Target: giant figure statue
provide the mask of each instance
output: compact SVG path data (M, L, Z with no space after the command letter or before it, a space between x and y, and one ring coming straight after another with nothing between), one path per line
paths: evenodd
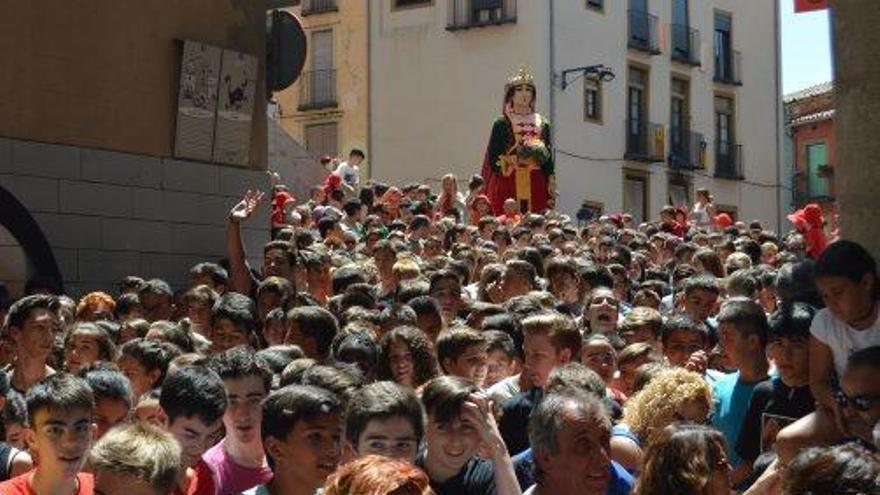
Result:
M503 112L494 122L482 169L486 192L496 216L502 214L504 200L510 198L516 199L522 212L541 212L555 207L555 173L551 142L550 123L535 111L536 89L533 78L523 67L514 76L508 79L505 89Z

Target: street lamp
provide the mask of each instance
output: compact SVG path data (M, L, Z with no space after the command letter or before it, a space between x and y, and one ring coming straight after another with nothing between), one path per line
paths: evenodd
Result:
M602 64L566 69L561 72L561 89L565 90L569 85L580 77L585 77L589 75L595 76L598 81L609 82L615 79L615 75L610 68ZM571 81L568 81L568 75L580 73L580 75Z

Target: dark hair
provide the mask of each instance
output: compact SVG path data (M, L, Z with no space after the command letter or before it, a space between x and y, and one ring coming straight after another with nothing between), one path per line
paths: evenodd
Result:
M60 305L60 301L57 296L41 294L34 294L22 298L12 304L7 314L6 326L9 328L15 327L20 329L32 312L38 309L44 309L53 313L57 312Z
M688 295L698 290L709 292L715 294L716 296L720 294L720 288L717 280L714 276L706 275L698 275L686 279L684 283L684 291L686 295Z
M126 408L130 409L132 405L132 391L130 383L127 377L118 370L107 367L89 369L87 368L81 371L80 376L86 381L93 392L95 400L108 399L125 402Z
M430 380L439 374L439 367L433 345L427 335L419 328L412 326L400 326L392 330L383 336L380 341L380 354L376 369L376 379L381 380L393 380L390 362L390 349L393 342L402 342L408 347L412 355L414 364L415 386L419 386Z
M28 422L28 413L26 401L23 395L13 389L6 396L6 403L4 408L2 411L2 417L3 421L22 425L26 425Z
M607 386L603 380L596 372L580 362L573 361L553 368L548 376L545 388L545 394L551 393L555 390L567 388L574 388L589 393L597 398L604 399L607 394Z
M272 372L262 358L256 354L246 346L237 346L222 353L211 357L208 362L208 367L215 371L222 380L232 380L253 377L259 378L263 383L266 394L271 390L272 376Z
M815 277L842 277L859 284L865 274L869 274L877 278L877 268L875 260L867 250L859 244L849 240L839 240L829 245L823 252L815 264Z
M328 390L313 386L303 385L288 385L271 393L263 402L263 415L261 427L261 434L263 439L270 437L284 441L300 420L311 420L324 416L341 412L342 404L339 398Z
M777 339L786 338L800 340L809 340L810 334L810 326L816 311L813 307L805 303L799 302L781 304L768 318L768 330L769 328L768 340L772 341Z
M228 285L228 272L223 267L216 263L206 262L195 264L189 271L189 276L192 278L203 275L209 276L215 285Z
M122 320L134 308L140 304L140 300L138 294L134 293L125 293L118 297L115 302L114 315L118 320Z
M80 332L94 338L97 344L98 352L98 360L111 362L116 360L117 352L116 347L110 334L96 323L88 322L79 322L74 325L67 335L64 343L66 349L74 335Z
M158 369L161 373L156 381L155 386L160 386L164 381L169 364L172 360L181 354L181 350L172 344L150 340L143 338L137 338L129 341L122 345L120 349L120 356L127 356L137 361L147 372Z
M448 424L460 417L463 404L467 401L470 395L480 391L473 383L463 378L454 376L440 376L427 383L422 392L421 398L427 415L439 424Z
M726 301L722 306L717 318L719 324L727 323L732 325L744 336L753 334L758 337L762 347L766 346L768 339L769 327L766 315L762 307L752 299L738 297L734 297Z
M280 250L284 252L288 263L291 267L296 265L297 261L296 253L293 248L292 244L286 241L275 240L269 242L264 245L263 250L264 255L272 250Z
M296 345L283 344L269 347L260 350L256 352L257 359L262 360L266 367L270 370L273 375L279 376L290 362L304 357L304 353L300 347ZM276 379L273 376L273 381Z
M358 266L349 264L334 270L331 276L331 284L333 294L342 294L348 286L358 283L366 283L367 279L363 272Z
M359 369L355 365L339 362L335 362L329 365L325 365L319 364L311 366L304 371L300 380L301 384L306 385L313 385L330 391L337 395L343 403L347 402L354 392L364 384L364 378Z
M216 325L219 319L228 319L235 327L243 329L248 335L252 335L256 328L256 321L253 300L246 296L235 292L227 292L218 300L213 310L212 321L212 325Z
M301 306L290 310L287 315L288 322L295 322L302 333L314 339L319 357L324 358L328 356L331 343L338 330L338 324L336 319L331 312L321 307L309 306Z
M293 283L284 278L276 276L270 276L261 281L257 287L255 298L256 300L264 293L272 293L278 295L281 300L282 307L292 295L296 292ZM222 297L220 301L224 301Z
M95 403L94 394L86 381L68 373L55 373L39 381L28 390L25 399L27 405L28 421L31 426L35 426L35 416L39 411L60 412L69 412L76 409L87 410L91 416Z
M152 294L165 296L169 298L173 298L173 292L171 289L169 284L164 280L158 278L154 278L145 281L143 285L138 289L138 294Z
M435 347L437 355L437 359L443 369L444 372L448 373L443 364L446 359L457 360L462 353L472 346L479 346L486 348L487 342L485 336L481 333L468 327L460 326L441 332L436 340Z
M342 209L346 215L351 216L355 214L362 209L363 204L361 200L357 198L349 198L343 205Z
M485 334L489 331L499 331L508 335L512 339L514 346L514 350L516 357L523 359L523 341L524 339L520 323L520 319L512 313L507 312L498 314L485 316L481 324L481 329Z
M366 158L365 154L361 149L357 148L352 148L351 152L350 150L349 156L353 155L358 156L362 159Z
M166 378L162 386L159 403L166 416L172 421L179 417L190 417L195 416L207 424L212 424L222 417L227 406L227 397L223 382L216 372L205 366L199 365L188 365L180 368Z
M192 335L189 330L189 320L185 318L177 323L166 320L161 320L153 322L150 326L150 330L155 330L158 334L158 341L170 343L185 353L195 352L195 345Z
M704 344L709 342L710 338L709 331L705 324L699 321L695 320L687 314L679 314L670 318L663 324L663 328L661 336L661 341L665 347L670 336L673 331L682 330L698 333L702 337Z
M857 351L850 355L847 361L847 368L852 368L864 366L872 366L876 368L880 368L880 346L875 345L870 347L864 348Z
M515 359L520 357L520 355L516 348L513 338L509 334L499 330L489 330L483 332L487 345L487 352L501 351L509 359Z
M856 442L827 447L816 447L803 450L789 465L783 480L783 490L786 495L804 495L873 494L880 493L880 456Z
M421 403L412 390L390 381L381 381L364 386L353 394L346 408L344 433L346 440L356 447L360 436L372 420L383 420L393 417L401 417L410 422L418 440L422 438L424 430L424 412Z

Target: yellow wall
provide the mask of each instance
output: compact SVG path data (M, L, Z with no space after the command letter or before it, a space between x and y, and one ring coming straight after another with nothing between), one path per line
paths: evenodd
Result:
M281 110L281 125L288 133L305 146L304 126L311 124L338 121L338 152L344 159L351 148L356 147L366 151L367 160L361 164L362 179L369 176L370 151L367 146L368 113L367 0L337 0L338 11L301 16L301 6L287 9L300 18L310 42L312 30L332 29L334 44L334 67L336 71L336 81L337 107L301 112L297 110L300 88L300 82L275 95ZM304 71L310 70L311 60L307 58Z
M183 46L176 40L189 39L252 54L259 58L258 82L265 80L265 10L261 3L238 0L152 0L148 2L109 0L90 0L86 2L4 2L0 23L0 95L0 136L107 149L167 157L173 153L180 61ZM266 121L255 117L251 145L251 167L264 167L266 158ZM265 88L258 83L254 117L265 115Z

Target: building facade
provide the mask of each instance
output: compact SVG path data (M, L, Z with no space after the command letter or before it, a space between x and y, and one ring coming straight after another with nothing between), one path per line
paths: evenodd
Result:
M745 220L760 219L772 228L779 228L782 110L780 92L778 16L776 2L769 0L745 2L733 0L598 0L533 2L510 0L378 0L370 3L370 138L374 179L433 182L449 171L464 177L480 171L493 119L500 114L505 80L522 65L533 74L537 87L537 110L552 122L560 210L572 214L585 202L598 211L630 211L639 219L653 219L665 204L691 204L695 188L707 187L714 195L717 208ZM615 74L614 81L596 80L580 68L602 64Z
M306 148L315 158L326 155L346 157L351 149L356 148L367 151L368 106L367 35L367 2L362 0L301 0L294 6L286 9L300 19L307 37L307 55L304 70L297 82L285 90L275 94L279 109L278 121L283 129ZM361 166L361 173L365 176L369 175L370 152Z
M835 110L833 84L829 82L810 87L798 92L787 95L784 100L785 104L787 129L792 145L792 152L790 166L792 181L792 208L800 208L809 203L816 203L823 207L827 218L832 218L835 207L835 188L834 173L837 160L837 148L834 128Z

